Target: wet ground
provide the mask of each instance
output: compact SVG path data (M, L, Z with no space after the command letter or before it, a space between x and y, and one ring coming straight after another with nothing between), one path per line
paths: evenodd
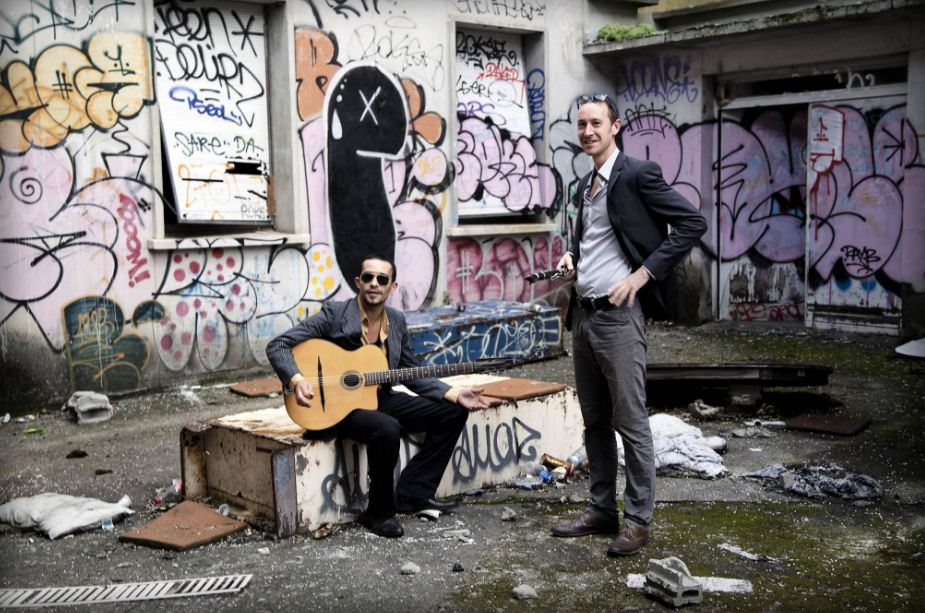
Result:
M734 476L773 463L838 464L882 481L884 498L864 507L835 499L816 501L766 490L757 483L733 476L716 480L660 477L653 540L640 556L618 560L606 558L607 536L557 540L549 535L548 526L580 513L587 495L587 479L532 492L501 488L466 498L460 510L433 523L405 517L406 537L396 540L380 539L353 525L338 527L330 537L317 541L299 536L281 540L254 530L188 552L174 553L119 543L116 535L152 520L159 512L148 503L154 490L180 476L178 436L182 425L200 419L280 404L278 399L244 399L219 386L183 392L177 390L119 400L112 421L80 428L53 412L38 412L34 421L0 427L0 500L52 491L115 500L128 493L138 513L109 532L97 530L54 541L35 533L5 529L0 536L0 588L40 587L176 579L252 572L251 583L241 594L95 606L93 610L275 610L283 608L306 610L418 609L423 610L658 610L664 608L625 584L629 573L644 573L648 559L678 556L695 575L747 579L755 586L751 594L706 594L701 610L922 610L925 600L925 364L894 356L894 338L807 332L800 327L712 324L695 328L652 326L649 331L649 362L799 362L829 365L835 370L827 387L767 390L757 407L724 408L719 421L695 422L706 433L728 437L725 463ZM786 430L768 439L738 439L729 435L760 410L762 418L787 417L807 411L870 417L872 426L851 438ZM521 367L510 374L572 384L571 361L566 357ZM775 561L748 561L718 547L726 543ZM671 405L651 408L687 418L686 398L675 398ZM534 587L537 599L518 602L512 592L520 583ZM422 570L414 575L399 574L404 563L415 562ZM506 506L518 514L513 523L500 520ZM65 459L74 448L88 452L87 458ZM27 427L45 431L26 435Z

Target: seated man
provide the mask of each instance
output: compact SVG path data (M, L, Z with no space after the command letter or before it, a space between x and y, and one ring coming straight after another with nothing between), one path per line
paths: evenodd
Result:
M368 509L359 519L375 534L386 537L400 537L405 533L394 512L414 513L423 509L447 510L456 506L457 502L433 500L435 493L470 410L487 407L478 388L452 388L435 378L410 381L405 384L419 396L397 392L384 385L377 391L378 411L355 410L334 427L338 435L367 445L369 484ZM369 256L363 260L360 276L354 280L359 293L356 299L325 303L320 312L304 320L269 343L266 351L271 364L285 386L291 390L299 404L310 408L314 393L309 381L300 373L293 357L292 348L303 341L315 338L328 340L349 351L368 344L376 345L385 353L390 369L416 366L410 347L406 322L403 313L385 305L389 294L397 287L395 265L390 259L380 256ZM402 429L408 432L426 432L423 445L402 472L396 490L393 480L394 468L398 460Z

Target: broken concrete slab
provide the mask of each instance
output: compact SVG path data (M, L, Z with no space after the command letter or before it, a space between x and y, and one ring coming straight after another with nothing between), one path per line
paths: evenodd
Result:
M649 559L644 589L646 594L670 605L677 608L689 604L700 604L703 600L703 585L693 577L684 562L675 556L662 559Z
M78 391L73 393L61 409L72 420L80 424L91 424L109 420L112 416L113 408L107 396L100 393L89 391Z
M217 540L223 537L243 530L247 527L246 523L220 514L205 505L192 501L183 501L142 527L127 532L119 537L119 541L128 542L153 547L181 551Z

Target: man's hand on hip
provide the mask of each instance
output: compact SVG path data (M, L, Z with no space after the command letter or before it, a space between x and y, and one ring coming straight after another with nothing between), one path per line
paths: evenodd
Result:
M629 308L634 305L637 292L650 280L649 274L644 268L640 267L630 275L609 288L608 295L610 302L615 305L619 306L625 303Z

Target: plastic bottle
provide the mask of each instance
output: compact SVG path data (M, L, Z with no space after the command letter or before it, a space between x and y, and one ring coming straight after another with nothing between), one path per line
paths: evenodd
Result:
M586 449L583 445L567 458L568 470L569 475L586 468L588 462Z
M183 489L182 485L182 481L178 479L174 479L170 486L157 489L155 494L154 501L155 504L170 504L180 502L182 499L182 493Z
M101 526L100 526L103 531L114 531L114 526L112 518L106 518L101 521Z
M533 461L525 461L520 464L521 472L523 475L530 476L540 476L542 471L546 470L545 466L537 462Z
M229 512L230 509L228 503L224 503L220 505L218 509L218 513L224 516L228 516Z

